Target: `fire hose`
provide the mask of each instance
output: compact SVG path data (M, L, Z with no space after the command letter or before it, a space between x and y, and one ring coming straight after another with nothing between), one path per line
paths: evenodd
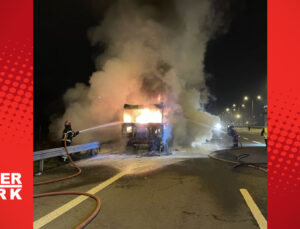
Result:
M234 164L235 164L234 168L235 168L241 165L245 165L252 168L255 168L263 172L267 173L267 169L264 168L256 165L257 164L251 163L244 163L239 160L241 159L245 157L249 156L249 154L239 155L240 156L236 158L239 159L236 161L220 158L216 157L211 154L208 155L208 156L213 159L220 161L229 163Z
M62 195L84 195L94 199L97 203L96 207L94 210L83 222L76 226L76 229L81 229L88 225L96 216L99 212L101 207L101 200L96 196L92 194L83 192L76 192L71 191L67 192L51 192L39 194L33 196L34 198L38 198L51 196ZM65 180L70 179L79 175L80 175L82 170L75 164L71 157L66 144L66 136L64 139L64 148L66 152L68 158L71 163L78 171L74 174L59 178L55 179L48 180L36 183L34 183L34 186L59 182Z

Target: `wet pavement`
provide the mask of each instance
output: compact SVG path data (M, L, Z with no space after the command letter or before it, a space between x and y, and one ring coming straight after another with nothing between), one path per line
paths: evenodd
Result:
M211 159L207 156L213 151L222 150L231 146L230 140L224 135L222 140L205 144L202 149L191 149L187 150L177 149L171 156L147 157L133 154L129 155L120 153L111 154L107 148L102 150L101 155L77 162L82 169L82 173L79 177L54 184L34 187L34 194L57 191L87 191L100 184L125 171L123 175L96 193L102 202L101 212L86 228L205 228L222 228L226 229L243 228L258 228L258 225L240 192L240 188L247 189L265 218L267 218L267 178L266 173L252 168L244 167L234 168L232 164ZM73 228L87 217L95 207L95 201L88 199L47 223L43 228ZM74 196L61 196L59 197L47 197L34 200L34 221L37 221L75 198ZM266 157L266 148L252 141L263 143L263 140L257 131L250 132L239 130L241 137L249 138L244 142L252 146L239 149L242 153L253 151L256 157ZM46 171L42 176L34 177L35 181L45 180L70 174L76 169L67 164ZM229 148L227 152L233 152Z

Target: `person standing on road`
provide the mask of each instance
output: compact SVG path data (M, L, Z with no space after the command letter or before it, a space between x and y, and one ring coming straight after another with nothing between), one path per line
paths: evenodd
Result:
M69 146L70 146L72 142L72 138L77 136L79 133L79 131L76 131L76 132L72 130L71 126L71 122L70 120L66 120L65 123L65 127L63 131L62 138L61 142L63 147L64 147L64 141L66 138L66 145Z
M266 146L267 148L267 127L263 127L262 131L261 132L261 136L263 136L265 141Z
M66 140L66 146L70 146L72 142L72 138L77 136L79 133L79 131L76 131L76 132L72 130L71 126L71 122L70 120L66 120L65 123L61 141L62 147L65 147L64 141ZM67 156L65 155L63 156L62 157L63 161L65 161L67 160Z
M228 135L232 137L233 139L233 147L236 148L238 147L238 134L236 130L235 130L233 125L229 125L227 129L227 131Z

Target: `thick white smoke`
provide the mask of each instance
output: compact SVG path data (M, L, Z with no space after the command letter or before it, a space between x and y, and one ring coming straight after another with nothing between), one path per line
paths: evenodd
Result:
M64 100L67 108L65 114L60 118L53 121L49 129L57 138L58 130L63 129L63 124L66 119L72 120L73 127L80 130L99 124L122 120L122 112L124 103L135 104L142 104L157 103L157 97L160 93L167 106L167 119L172 129L171 142L175 145L187 146L200 144L211 137L211 128L218 121L218 117L209 114L204 111L203 105L208 102L208 91L205 85L204 64L204 57L207 43L216 27L215 20L211 18L212 12L211 0L179 1L172 1L169 11L160 11L157 6L144 5L142 1L119 1L110 7L105 16L98 26L91 28L88 34L92 45L105 44L105 52L97 57L95 63L98 70L91 75L88 87L80 83L76 84L74 88L68 90L64 96ZM116 127L95 132L86 133L79 138L83 141L113 138L120 136L120 128Z

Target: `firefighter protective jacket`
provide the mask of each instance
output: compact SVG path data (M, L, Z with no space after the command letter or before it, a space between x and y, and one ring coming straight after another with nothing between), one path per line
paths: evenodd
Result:
M264 139L267 139L267 127L264 127L261 132L261 136L264 136Z
M65 139L66 137L66 142L70 143L72 142L72 138L78 135L79 133L78 131L74 132L71 128L72 127L65 127L64 131L63 129L62 139L62 143Z

